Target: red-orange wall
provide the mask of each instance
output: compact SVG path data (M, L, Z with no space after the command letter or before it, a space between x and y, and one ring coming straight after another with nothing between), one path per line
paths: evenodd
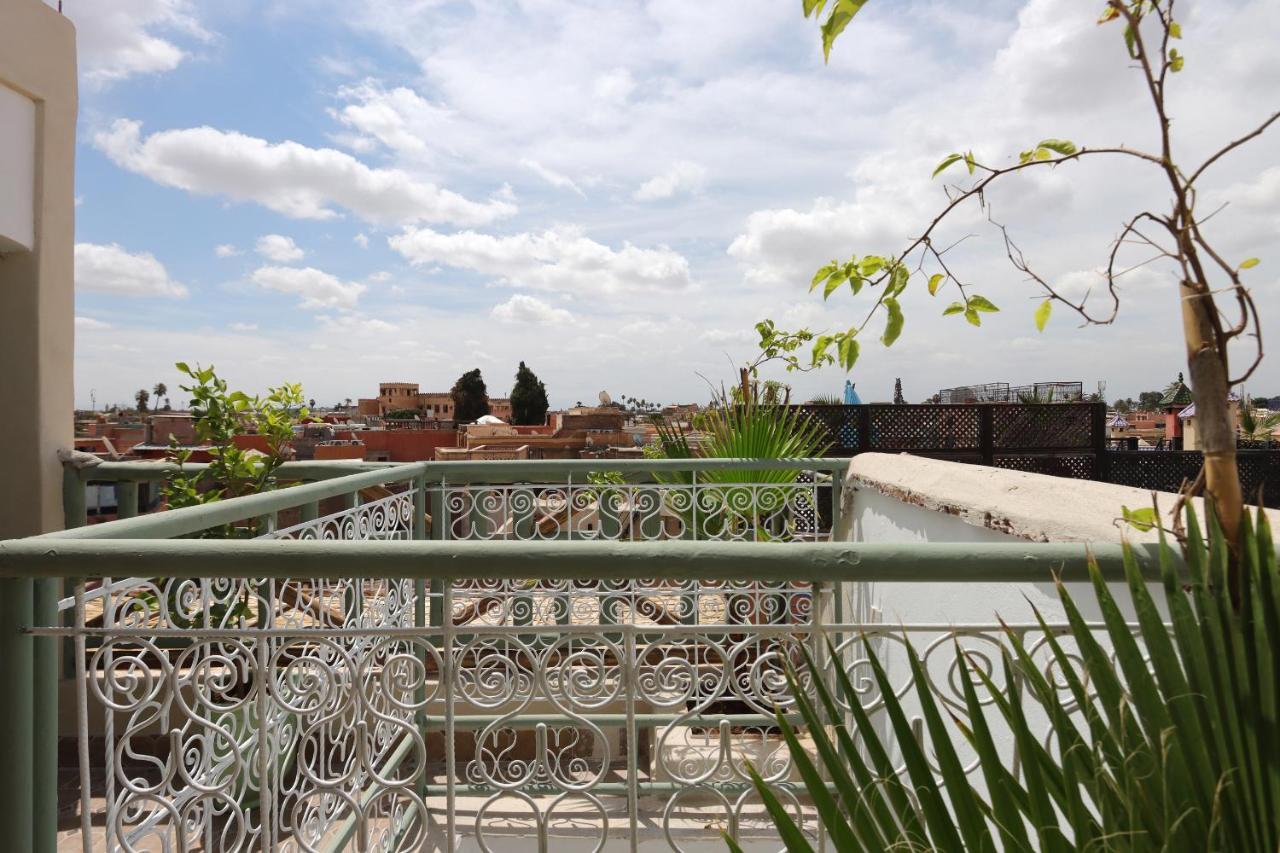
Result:
M366 454L377 452L388 452L390 461L399 462L426 461L435 459L435 449L439 447L453 447L457 445L457 432L453 430L374 430L357 432L345 431L336 431L336 437L340 439L356 438L364 442Z
M316 461L349 459L364 460L366 448L360 445L317 445L314 449Z

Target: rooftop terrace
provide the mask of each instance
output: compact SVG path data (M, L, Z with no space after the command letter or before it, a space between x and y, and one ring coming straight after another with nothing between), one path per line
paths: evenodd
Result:
M770 778L818 843L825 843L773 715L791 713L794 700L781 673L802 646L857 677L871 648L887 660L907 697L912 680L900 651L908 641L926 657L931 689L957 713L963 712L953 668L958 647L989 659L1007 641L994 610L1046 656L1043 630L1031 620L1024 595L1058 616L1049 588L1053 573L1082 578L1087 539L1107 570L1115 573L1120 554L1105 526L1053 526L1046 497L1070 481L925 459L868 454L857 460L736 460L289 464L300 485L217 503L83 527L85 482L143 482L164 476L162 464L112 464L66 469L67 532L0 543L5 743L30 751L27 775L3 779L9 814L33 834L33 848L96 850L682 850L723 850L722 830L751 850L777 850L777 834L746 776L748 762ZM971 515L948 509L942 481L958 483ZM1122 502L1121 487L1076 481L1071 487L1107 491L1091 499ZM869 687L864 707L878 720L883 704ZM1007 514L1011 493L1024 514Z

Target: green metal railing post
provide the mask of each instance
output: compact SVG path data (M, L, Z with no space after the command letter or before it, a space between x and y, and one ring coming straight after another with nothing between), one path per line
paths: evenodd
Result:
M33 716L32 746L33 750L33 767L32 782L34 805L32 815L35 853L56 853L57 835L59 692L59 646L57 637L45 636L32 639L33 679L31 693ZM43 578L32 581L34 625L52 626L58 623L59 579Z
M6 849L25 851L34 850L34 828L35 794L33 778L35 752L33 735L35 707L32 694L34 667L34 640L25 630L31 625L34 612L34 582L29 579L0 580L0 743L4 744L0 752L0 825L3 829Z
M116 484L117 508L117 518L124 519L136 517L139 503L138 492L138 483L134 481L121 481Z
M79 470L69 465L63 465L63 493L64 527L69 530L87 525L86 486ZM75 677L75 649L73 640L68 638L63 641L62 652L63 676L67 678ZM70 597L74 590L74 579L63 579L62 586L63 597ZM73 623L73 615L68 611L64 618L64 626L70 627Z

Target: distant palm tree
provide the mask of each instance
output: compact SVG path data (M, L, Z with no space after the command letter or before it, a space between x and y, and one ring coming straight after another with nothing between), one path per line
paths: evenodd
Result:
M170 408L167 396L168 390L166 384L163 382L159 382L154 385L152 392L158 407L161 398L165 398L165 403L164 408L169 409Z

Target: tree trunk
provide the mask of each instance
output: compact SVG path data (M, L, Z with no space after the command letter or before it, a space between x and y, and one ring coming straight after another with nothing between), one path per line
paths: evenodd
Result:
M1236 550L1243 505L1236 455L1236 431L1230 415L1227 353L1218 347L1211 311L1216 310L1206 289L1185 280L1181 287L1182 307L1189 373L1196 406L1197 431L1204 460L1205 493L1210 500L1232 551Z

